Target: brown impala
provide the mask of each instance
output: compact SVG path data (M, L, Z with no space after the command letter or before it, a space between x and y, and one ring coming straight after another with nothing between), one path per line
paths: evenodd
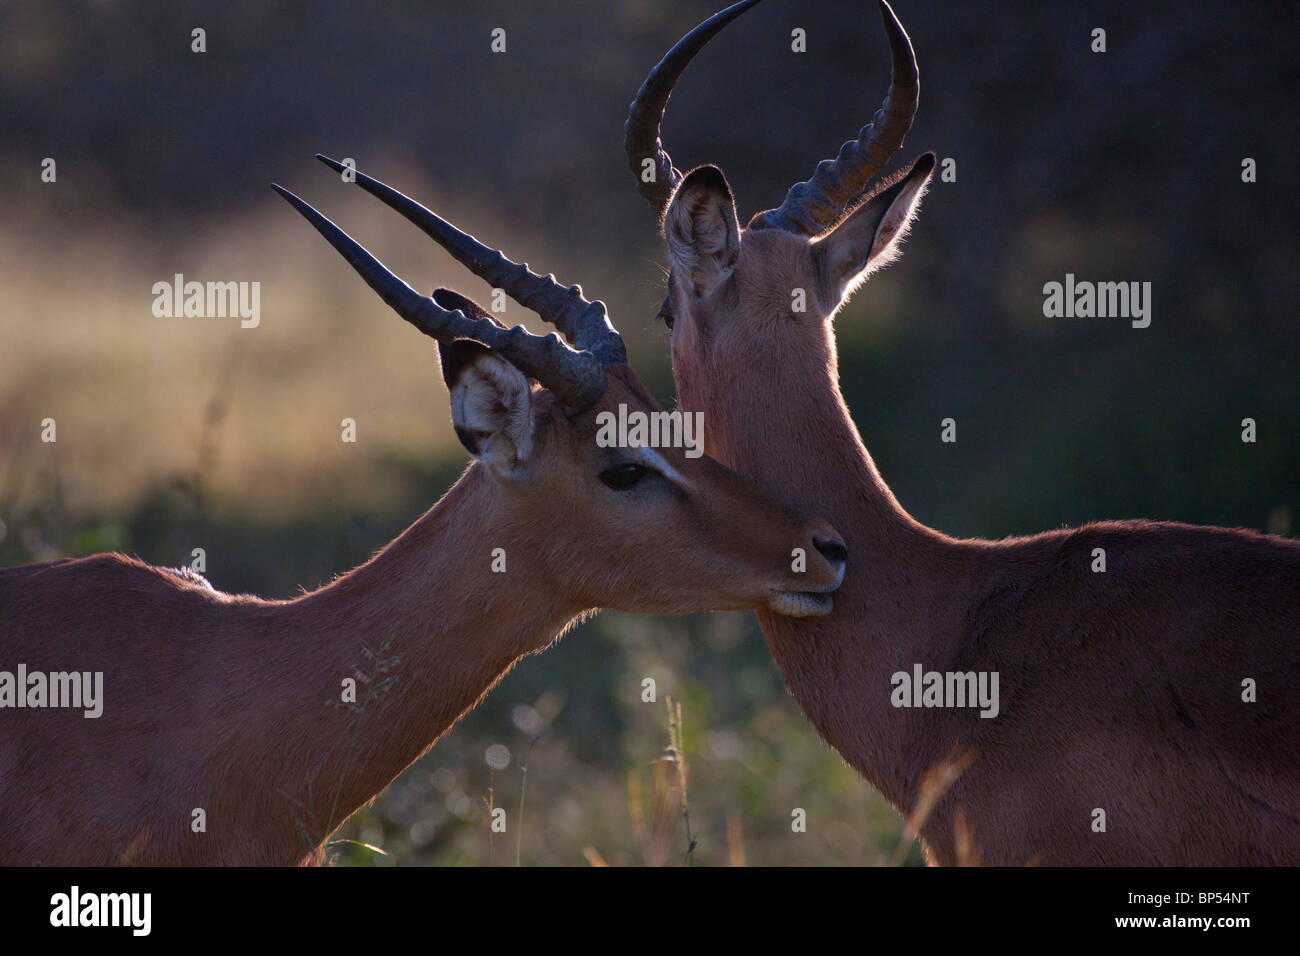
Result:
M626 149L641 192L661 219L672 270L663 315L671 329L674 370L682 406L707 416L706 450L791 506L829 517L843 533L854 560L830 618L798 622L759 610L759 621L791 691L824 738L900 810L911 814L937 798L920 830L930 861L948 864L977 855L991 864L1300 864L1300 542L1245 531L1146 521L1106 522L1003 541L955 540L919 524L900 506L874 466L839 392L832 318L860 282L895 255L935 164L931 153L891 179L872 181L909 130L918 102L918 74L910 41L888 5L880 3L892 53L892 81L881 111L808 181L792 188L780 207L756 214L741 230L728 182L713 165L681 175L657 140L667 98L687 63L719 29L758 1L746 0L705 21L671 50L641 86L626 125ZM997 677L1001 697L994 717L936 693L933 709L898 688L919 673L940 675L944 690L970 691L972 678ZM806 290L806 312L792 311L794 289ZM935 782L966 767L946 791Z
M798 516L716 462L672 448L598 447L596 416L621 405L647 414L659 408L626 364L622 339L606 319L604 306L506 259L400 194L358 173L357 181L415 222L475 273L552 323L570 343L504 327L466 298L444 289L422 297L306 203L280 189L395 311L437 342L456 431L476 461L440 502L370 561L315 592L285 602L218 593L199 578L113 554L0 569L0 656L40 676L41 698L24 685L25 709L0 709L0 864L289 864L310 861L328 834L422 754L522 656L543 649L580 618L602 607L662 614L763 607L779 614L826 614L844 571L844 547L830 526ZM88 719L83 709L46 709L56 681L67 691L79 673L102 674L101 715ZM367 701L364 717L340 704L342 683L361 668L375 685L398 678ZM207 832L191 827L202 809Z

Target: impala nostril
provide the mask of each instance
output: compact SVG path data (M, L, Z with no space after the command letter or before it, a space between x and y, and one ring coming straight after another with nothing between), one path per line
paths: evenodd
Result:
M829 561L833 563L845 563L847 556L847 549L843 542L835 539L822 538L814 536L813 542L816 549Z

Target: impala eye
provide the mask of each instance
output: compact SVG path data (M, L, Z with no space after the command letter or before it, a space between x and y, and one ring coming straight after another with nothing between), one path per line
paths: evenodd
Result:
M626 463L608 469L599 474L599 479L608 487L614 490L627 490L637 484L650 470L638 464Z
M671 296L667 296L662 304L657 315L658 319L663 321L670 331L674 328L674 318L671 307Z

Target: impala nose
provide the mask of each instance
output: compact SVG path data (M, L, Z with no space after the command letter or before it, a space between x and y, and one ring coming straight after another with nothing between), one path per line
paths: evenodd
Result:
M832 564L843 564L847 557L847 549L843 542L836 539L826 538L814 536L813 543L817 550Z

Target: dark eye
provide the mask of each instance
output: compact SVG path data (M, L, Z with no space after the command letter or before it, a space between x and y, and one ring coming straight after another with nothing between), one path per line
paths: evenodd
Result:
M671 294L663 302L657 315L658 319L662 320L670 331L673 329L674 322L674 318L671 307Z
M600 473L598 477L605 485L614 490L626 490L634 486L650 471L639 464L628 463L615 466Z

